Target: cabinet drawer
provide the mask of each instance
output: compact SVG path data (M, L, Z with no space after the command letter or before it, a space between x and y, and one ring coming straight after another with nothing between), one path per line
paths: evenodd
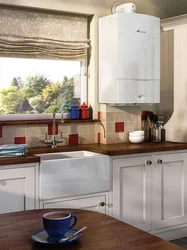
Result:
M106 202L106 197L105 195L101 195L101 196L88 197L76 199L70 200L65 200L57 202L49 203L45 203L43 204L43 208L47 209L54 208L66 208L83 209L93 211L101 212L102 213L106 213L106 209L105 205L102 203L101 205L101 202ZM104 206L102 206L103 204Z

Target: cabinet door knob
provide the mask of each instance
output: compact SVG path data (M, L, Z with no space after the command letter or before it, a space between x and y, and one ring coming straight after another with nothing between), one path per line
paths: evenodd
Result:
M162 160L160 159L158 159L157 162L158 164L162 164Z
M99 205L103 207L107 204L104 202L100 202Z
M148 160L146 164L148 165L152 165L152 161Z

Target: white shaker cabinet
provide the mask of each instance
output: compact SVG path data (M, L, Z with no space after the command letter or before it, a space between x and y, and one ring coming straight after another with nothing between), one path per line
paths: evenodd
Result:
M187 223L187 153L178 153L176 154L169 154L157 155L155 156L154 173L153 172L154 180L154 229L160 229L178 225L185 223Z
M0 171L0 214L5 213L20 211L26 210L33 209L37 208L36 191L38 185L36 180L37 178L36 171L35 166L36 168L37 163L35 164L30 164L13 165L5 166L1 166Z
M157 235L162 238L169 240L187 236L186 235L187 229L187 152L165 152L139 155L127 155L122 158L113 157L113 213L114 217L143 230Z
M150 156L142 157L115 159L113 161L113 216L129 224L144 230L147 231L151 231L151 187L152 157Z

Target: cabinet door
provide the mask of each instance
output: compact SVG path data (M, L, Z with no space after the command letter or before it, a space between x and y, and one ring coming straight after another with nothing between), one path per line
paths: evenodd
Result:
M34 167L30 167L26 168L22 168L12 169L0 170L0 213L6 213L10 212L21 211L35 208L35 202L34 198L35 190L34 183L35 185L34 178Z
M117 159L113 160L113 213L114 217L143 230L147 231L151 231L151 181L152 159L150 155L146 157L141 157L129 158Z
M101 195L103 196L90 197L77 199L69 200L65 200L57 202L51 203L45 203L43 204L43 208L68 208L83 209L93 211L95 211L106 214L106 207L105 205L106 199L105 195Z
M182 224L187 222L187 153L180 153L178 154L173 154L159 155L155 157L154 174L155 178L154 183L154 198L155 196L154 205L154 221L155 221L154 225L155 229L159 229L177 225Z

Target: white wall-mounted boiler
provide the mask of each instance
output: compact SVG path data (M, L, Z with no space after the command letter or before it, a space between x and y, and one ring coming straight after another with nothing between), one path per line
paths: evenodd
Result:
M117 13L99 19L99 103L103 103L123 105L136 104L146 104L159 103L160 99L160 19L149 15L126 13Z

